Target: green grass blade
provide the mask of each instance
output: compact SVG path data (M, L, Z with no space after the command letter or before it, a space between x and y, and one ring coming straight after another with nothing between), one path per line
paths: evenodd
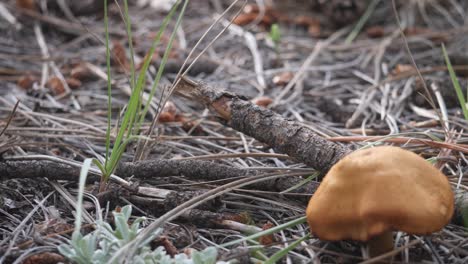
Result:
M109 176L114 172L128 144L132 141L138 139L143 139L148 140L148 138L147 137L137 136L130 136L130 137L123 141L121 145L112 152L115 153L115 157L109 161L109 167L106 169L110 172Z
M365 12L359 20L351 32L348 36L345 41L345 44L350 44L357 36L362 29L365 24L375 9L380 0L373 0L368 6Z
M142 116L141 123L137 123L139 116L141 105L141 95L144 89L145 79L145 75L150 63L152 54L160 41L160 39L170 20L177 9L178 2L172 9L170 14L165 19L163 25L158 34L150 50L151 54L144 63L144 66L138 77L138 80L135 79L136 74L133 56L134 52L132 40L132 34L131 23L128 10L128 1L124 0L124 17L131 56L131 79L130 77L131 94L114 142L110 156L106 156L106 161L104 167L105 175L111 175L123 154L127 145L127 142L139 129L144 119L147 109ZM165 55L169 53L173 41L175 37L175 31L174 31L167 49ZM160 72L158 82L161 77L167 55L163 57L163 62L158 72ZM180 25L183 12L181 11L176 28ZM110 38L107 36L107 48L109 48L108 39ZM183 11L189 1L186 0ZM109 150L110 148L110 134L108 135L109 141ZM155 91L155 84L152 89ZM148 107L151 98L148 101ZM150 96L154 95L154 91ZM108 71L110 67L108 64Z
M156 36L153 41L152 45L148 53L149 55L145 60L142 68L139 74L137 82L137 86L144 86L145 76L151 62L154 53L157 46L160 42L161 37L167 27L168 24L180 4L180 1L177 1L173 6L170 11L166 16ZM151 101L157 86L158 82L155 81L156 85L153 85L150 95L146 104L145 108L141 114L135 133L139 133L139 131L143 122L147 112L149 109L148 105L149 105ZM165 64L161 63L161 64L158 70L163 69ZM167 53L167 48L166 51Z
M229 242L220 245L220 247L225 247L234 245L247 240L250 240L258 238L262 236L272 234L289 227L298 225L303 223L307 221L305 216L299 218L277 226L255 234L239 239Z
M318 177L320 173L318 172L316 172L314 173L305 179L291 187L285 190L280 192L282 194L290 192L300 187Z
M125 136L125 131L127 131L130 125L136 114L137 107L139 98L139 92L135 92L135 89L132 89L132 93L130 97L128 105L126 110L121 124L119 128L117 136L115 140L113 149L109 158L108 154L109 152L107 149L105 167L106 172L102 174L109 175L113 172L108 171L111 166L108 165L119 155L114 154L114 149L119 148L119 147ZM128 5L126 0L124 2L124 15L131 54L131 86L135 83L134 73L133 48L131 30L131 22L128 13ZM108 63L107 67L108 73L108 95L110 99L111 95L110 66L110 55L108 25L108 16L105 16L105 23L107 27L106 40L106 51L108 58ZM108 127L107 136L109 139L108 147L110 150L110 120L108 120ZM108 109L109 113L111 107L109 104ZM107 5L106 10L107 12Z
M117 149L113 150L113 155L115 152L115 157L109 161L109 166L107 169L110 173L111 174L113 173L117 166L127 146L129 141L127 140L123 142Z
M290 244L290 245L283 249L277 252L273 255L266 261L265 260L264 264L274 264L276 263L282 258L286 255L298 245L302 242L310 238L310 235L306 235L306 236Z
M124 0L124 17L126 26L128 42L129 47L130 51L130 69L131 79L130 77L131 82L131 86L132 88L136 86L135 81L135 71L134 54L133 41L131 25L131 21L129 15L128 5L128 1Z
M110 158L111 162L117 162L115 159L119 156L114 150L120 148L120 146L125 139L125 132L128 131L126 139L132 136L131 129L133 125L132 123L135 119L134 118L138 110L137 108L139 104L140 95L140 91L141 87L137 87L137 89L133 89L127 107L126 111L125 111L123 119L118 132ZM105 168L107 169L110 167L108 166Z
M106 142L106 146L105 161L106 165L109 157L110 143L111 121L112 114L111 112L112 98L111 91L112 87L111 82L111 73L110 56L111 58L110 51L109 37L108 22L108 13L107 0L104 0L104 14L105 34L106 56L107 78L108 103L107 116L107 121Z
M99 160L95 159L93 159L93 164L95 164L101 172L104 175L106 172L105 168L105 164L103 165ZM106 161L107 163L107 160Z
M142 90L142 86L137 86L135 76L136 75L134 57L133 39L132 35L131 22L129 15L128 4L128 0L124 0L124 16L127 32L127 36L129 45L130 55L130 72L131 76L130 81L131 85L132 95L135 95L133 100L135 100L134 112L132 111L129 116L129 119L127 131L127 137L132 136L134 122L137 117L138 110L138 106L142 103L140 101Z
M85 159L82 167L80 172L79 187L78 193L76 210L75 227L72 237L75 238L80 235L82 216L82 205L84 190L85 185L88 172L91 167L91 163L93 159L87 158L89 159Z
M118 148L121 144L124 139L125 133L129 125L130 119L130 113L133 100L134 102L135 100L131 98L135 96L132 94L130 98L130 101L126 111L120 127L119 128L117 136L115 140L114 144L108 163L115 159L116 155L114 150ZM106 166L107 170L108 166Z
M163 71L171 50L172 49L172 45L176 35L177 31L180 26L184 14L189 1L185 0L184 4L181 9L180 13L177 19L176 24L170 38L164 54L159 68L151 89L148 100L138 122L139 126L140 127L143 122L146 115L149 109L150 105L150 103L156 91L156 89L162 76ZM164 106L159 106L162 107Z
M451 63L449 58L444 44L442 44L442 49L445 60L450 76L453 85L457 95L459 102L461 106L462 110L465 120L468 120L468 110L466 105L466 101L461 87Z

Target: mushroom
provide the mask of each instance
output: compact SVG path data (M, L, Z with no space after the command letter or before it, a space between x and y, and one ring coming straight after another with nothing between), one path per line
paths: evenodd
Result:
M307 220L313 234L322 240L334 241L346 239L367 242L369 255L374 257L393 250L393 237L392 232L397 230L416 235L425 235L441 230L451 219L454 209L454 196L446 176L421 157L411 152L398 147L382 146L357 151L350 153L333 166L324 178L321 184L309 202L306 212Z

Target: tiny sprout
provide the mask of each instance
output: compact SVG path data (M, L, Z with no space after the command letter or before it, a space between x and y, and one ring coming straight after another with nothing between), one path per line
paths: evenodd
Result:
M270 29L270 31L269 36L276 46L279 44L281 37L280 30L278 24L273 24Z

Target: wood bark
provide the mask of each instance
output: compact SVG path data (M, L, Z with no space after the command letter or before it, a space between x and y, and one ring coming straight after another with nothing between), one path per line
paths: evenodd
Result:
M282 153L285 153L301 162L308 165L317 170L321 171L323 175L337 162L351 150L345 146L329 141L318 135L310 128L299 122L286 119L280 115L268 109L257 106L246 99L221 90L216 89L204 83L197 83L184 78L179 83L175 90L183 96L202 102L215 111L234 129L254 138L264 143Z
M183 176L189 179L199 181L209 181L228 180L243 177L253 177L259 173L252 170L237 168L208 161L194 160L146 160L137 162L124 162L119 165L116 171L117 175L124 178L131 177L140 180L174 176ZM59 180L78 181L81 168L62 163L45 160L14 160L0 162L0 181L11 179L27 179L40 178L44 177L50 180ZM283 177L275 180L252 184L249 188L263 191L280 192L295 186L300 183L303 179L299 177ZM316 189L318 184L314 182L309 182L292 191L292 193L299 193L299 198L306 194L312 194ZM88 182L98 181L101 176L94 174L88 174Z

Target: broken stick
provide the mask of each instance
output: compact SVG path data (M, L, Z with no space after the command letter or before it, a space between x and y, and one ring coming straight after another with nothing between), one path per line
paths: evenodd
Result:
M147 160L135 162L123 162L117 167L116 174L121 177L133 177L138 180L151 179L174 176L184 176L188 179L198 181L230 181L242 177L251 177L259 174L256 170L237 168L208 161L194 160L160 160ZM80 168L63 163L45 160L9 160L5 161L0 161L0 181L11 179L28 178L40 178L45 177L51 180L61 180L78 181L80 173ZM293 191L298 198L304 198L303 195L311 194L315 192L318 184L314 182L310 182L299 186L303 179L299 177L284 177L275 180L252 184L248 188L259 190L280 192L298 185ZM100 176L96 174L90 173L88 179L90 181L98 180Z
M285 153L303 163L308 165L324 174L337 162L347 154L351 152L349 148L327 140L316 134L313 130L301 123L289 120L270 110L256 106L244 98L225 91L216 89L204 83L197 83L184 77L180 81L175 91L179 94L187 98L201 102L217 113L234 129L252 137L274 148L280 152Z

